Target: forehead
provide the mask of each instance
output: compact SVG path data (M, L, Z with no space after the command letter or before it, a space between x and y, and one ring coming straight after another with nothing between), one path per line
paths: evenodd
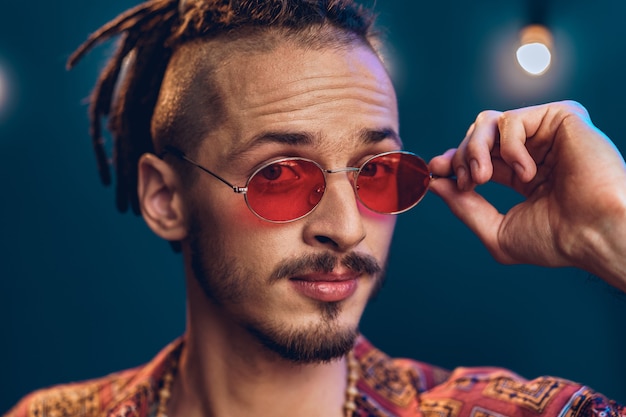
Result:
M214 80L219 87L225 113L225 121L207 141L213 153L227 159L261 147L285 145L285 138L304 138L287 143L293 145L334 149L360 146L379 136L381 132L387 132L389 138L398 138L398 118L395 92L386 70L377 55L368 47L357 42L342 48L312 48L286 41L269 50L257 53L234 53L215 69Z

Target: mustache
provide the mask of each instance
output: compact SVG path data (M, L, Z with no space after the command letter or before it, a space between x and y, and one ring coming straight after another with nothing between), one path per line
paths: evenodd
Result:
M353 252L341 257L328 252L326 253L307 255L293 259L287 259L278 264L270 276L270 282L274 282L283 279L312 272L329 273L333 271L339 264L353 272L360 274L374 275L382 272L382 267L374 257Z

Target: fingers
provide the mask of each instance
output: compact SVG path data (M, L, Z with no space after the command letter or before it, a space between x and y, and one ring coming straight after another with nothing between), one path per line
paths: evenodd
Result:
M454 171L452 165L452 159L457 151L456 147L448 150L441 155L433 158L429 164L429 170L437 177L448 177L454 174Z
M493 167L491 161L491 152L494 148L499 138L499 133L495 122L501 113L493 111L485 111L478 115L477 119L469 128L452 161L454 171L457 177L457 185L460 190L470 191L476 185L483 184L491 179L493 172Z
M504 112L498 119L497 123L500 134L500 156L505 163L515 172L518 179L522 182L528 182L532 180L536 174L537 168L536 162L530 154L526 146L527 139L535 134L532 132L528 132L526 123L524 123L529 116L540 117L542 112L530 112L530 114L521 114L515 111Z
M483 184L492 179L510 185L514 183L527 183L533 180L537 173L537 166L542 164L551 149L560 124L567 116L575 116L585 123L589 122L588 115L585 109L576 102L560 102L508 111L504 112L488 111L481 112L468 130L452 159L452 167L457 177L458 190L470 191L477 185Z
M496 171L495 176L498 180L511 178L508 172L512 170L522 182L530 181L536 173L536 164L526 148L527 135L525 127L519 115L512 112L485 111L480 113L468 131L453 159L453 165L457 178L457 185L460 190L468 191L473 189L476 185L484 184L494 177L494 169L498 164L494 168L494 159L504 162L508 168L506 174Z

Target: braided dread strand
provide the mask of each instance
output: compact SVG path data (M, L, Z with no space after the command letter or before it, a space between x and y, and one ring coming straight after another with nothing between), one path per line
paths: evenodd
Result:
M101 182L106 185L111 184L111 174L102 134L102 118L109 116L108 128L114 135L114 150L113 157L116 173L116 203L118 210L125 212L130 204L135 215L140 212L136 193L137 173L137 161L142 154L154 150L150 133L150 121L158 96L159 89L171 52L166 44L177 16L177 2L172 0L157 0L142 4L124 13L90 36L69 58L67 66L69 70L91 49L97 44L121 34L125 34L117 50L103 71L92 94L89 112L91 124L90 132L97 161ZM121 71L125 72L119 85Z
M235 38L246 31L232 30L240 28L251 29L246 33L259 32L269 28L278 28L285 35L298 35L312 28L326 26L333 27L349 41L359 40L371 46L374 35L371 31L374 16L352 0L150 0L123 13L91 35L70 57L67 64L68 69L74 67L80 59L96 45L111 38L122 35L120 44L98 79L90 100L90 131L101 182L109 186L112 176L102 131L102 120L108 118L108 128L113 137L113 161L116 177L116 204L119 211L126 212L130 206L134 213L139 214L140 210L136 189L138 176L137 163L143 153L154 152L154 139L151 132L152 119L168 64L177 46L194 39L223 36ZM317 41L319 46L326 46L334 38L321 36ZM182 139L169 137L170 142Z
M171 12L171 16L164 16L165 30L154 29L152 37L138 44L133 52L128 58L127 64L131 67L117 93L118 97L114 114L110 120L111 129L117 134L114 157L118 179L116 197L117 209L123 212L127 210L129 202L134 213L139 214L139 204L136 191L137 177L137 162L142 154L148 152L153 152L153 145L150 128L153 111L157 101L162 80L172 51L163 45L169 36L169 21L176 15ZM156 20L157 24L162 23Z

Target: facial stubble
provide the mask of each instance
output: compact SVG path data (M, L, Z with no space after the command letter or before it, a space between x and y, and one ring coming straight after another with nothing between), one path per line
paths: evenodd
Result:
M262 346L284 359L297 363L321 363L340 358L353 348L355 340L359 333L358 325L348 328L340 326L337 319L342 310L343 302L320 302L315 303L320 313L320 321L296 327L261 317L248 317L239 319L239 324L252 335ZM196 279L208 301L219 308L237 308L250 300L255 294L247 289L248 283L256 278L222 248L223 246L205 241L201 222L194 218L190 228L191 265ZM332 253L323 253L285 260L277 265L267 280L267 285L272 285L277 282L302 273L313 272L330 272L340 264L352 271L368 276L375 281L369 299L374 297L382 286L384 279L384 270L373 257L352 253L340 258Z

